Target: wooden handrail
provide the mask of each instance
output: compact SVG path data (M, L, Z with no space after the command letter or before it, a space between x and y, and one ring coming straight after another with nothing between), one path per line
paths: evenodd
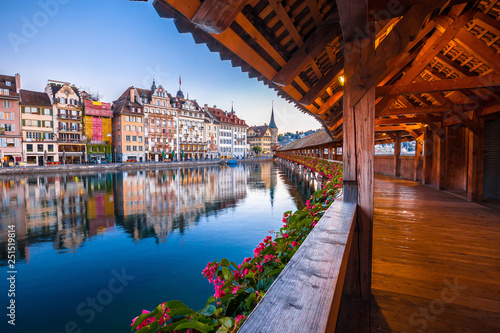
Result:
M356 210L356 204L344 202L341 197L333 203L304 242L263 298L242 326L238 332L243 333L267 332L271 333L314 332L333 332L335 328L352 240L355 232Z

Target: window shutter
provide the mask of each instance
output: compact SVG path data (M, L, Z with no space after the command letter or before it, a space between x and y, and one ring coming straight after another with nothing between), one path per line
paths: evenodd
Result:
M41 108L37 108L37 114L39 114L40 116L41 112Z
M26 122L23 118L22 123L23 124L21 125L26 126Z

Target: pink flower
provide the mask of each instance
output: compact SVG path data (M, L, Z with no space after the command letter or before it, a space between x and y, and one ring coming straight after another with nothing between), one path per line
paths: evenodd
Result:
M294 241L292 241L291 244L294 248L295 247L299 245L299 243Z
M236 324L236 326L238 326L240 322L246 319L246 316L242 315L238 315L235 320Z
M289 235L285 233L283 233L283 236L286 240L289 236Z
M233 287L233 289L232 294L236 294L241 287L242 286L237 286Z

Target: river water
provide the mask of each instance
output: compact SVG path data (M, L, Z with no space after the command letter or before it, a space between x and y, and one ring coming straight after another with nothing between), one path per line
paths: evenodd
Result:
M280 229L283 212L301 208L314 190L314 184L308 184L270 161L233 167L217 166L163 170L98 173L68 173L57 175L29 175L0 177L0 284L1 314L0 332L72 332L130 332L131 319L141 313L142 309L152 309L163 301L180 300L196 310L202 309L208 297L213 294L213 287L202 277L201 272L208 262L225 257L232 261L241 262L270 231ZM15 228L16 265L9 268L8 255L9 225ZM15 300L15 326L8 324L7 307Z

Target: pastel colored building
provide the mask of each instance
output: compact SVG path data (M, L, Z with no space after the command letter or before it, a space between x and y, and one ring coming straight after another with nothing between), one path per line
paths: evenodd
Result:
M45 90L50 99L52 104L55 133L58 143L58 150L59 160L66 164L77 164L85 161L86 139L83 134L83 107L78 89L68 83L59 81L49 81Z
M144 140L144 110L141 98L136 88L130 86L117 100L113 102L113 123L112 127L113 149L114 160L118 162L144 162L146 158Z
M146 156L146 160L157 161L162 161L170 157L175 146L176 140L176 133L173 120L173 112L170 102L171 96L161 85L157 86L154 80L150 90L136 88L144 108L144 129Z
M233 107L230 112L226 112L214 107L215 108L207 108L208 113L213 117L218 120L219 124L218 128L219 132L218 145L219 156L226 158L245 158L247 155L247 130L248 126L245 121L239 118L235 113Z
M86 149L87 153L87 160L90 162L95 162L100 163L106 161L111 161L112 147L112 120L113 114L110 103L105 103L93 100L89 97L84 99L84 122L83 120L85 137L87 141L87 145Z
M21 130L22 128L22 141L23 161L29 165L46 165L52 163L59 162L58 149L58 145L54 131L55 125L51 101L46 93L26 90L20 90Z
M13 165L18 162L22 162L22 151L19 106L20 74L16 74L15 76L0 75L0 161L6 163Z
M180 89L177 93L175 98L172 98L171 103L178 126L177 129L177 145L176 152L178 152L177 156L186 159L198 159L206 157L206 144L203 133L205 126L205 112L201 109L196 101L185 98L183 93Z

